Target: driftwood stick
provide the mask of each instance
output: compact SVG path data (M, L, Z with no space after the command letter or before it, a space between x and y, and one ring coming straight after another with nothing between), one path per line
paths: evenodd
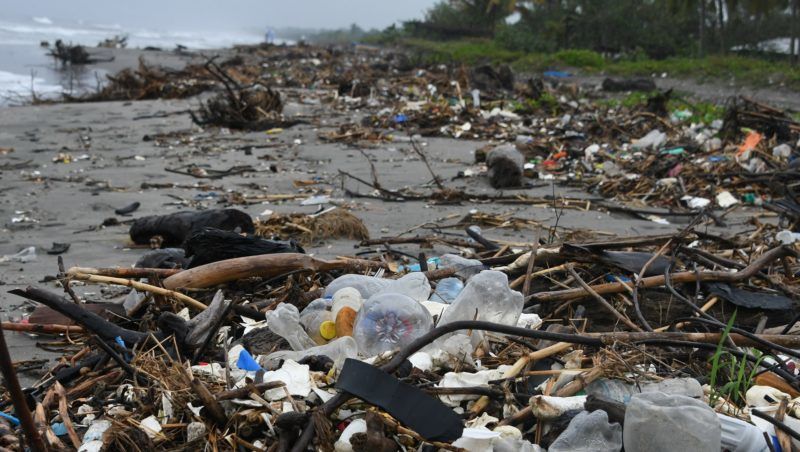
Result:
M206 305L184 294L174 291L128 279L112 277L76 273L71 276L76 279L86 281L98 283L105 283L130 287L138 290L145 291L173 298L182 302L188 306L202 311L206 309Z
M242 388L224 391L216 393L215 397L218 401L234 399L235 398L243 398L248 396L254 390L260 393L269 390L285 386L285 383L280 381L275 381L273 382L263 383L247 386Z
M642 331L642 329L622 314L600 295L596 292L581 278L572 265L568 265L567 268L569 272L572 276L579 284L582 287L597 301L608 311L624 324L636 331Z
M682 283L700 281L740 282L754 276L764 267L773 261L782 257L796 255L795 251L787 246L780 246L767 251L745 268L737 272L709 271L695 273L691 271L674 273L670 276L671 283ZM532 295L530 302L534 303L551 302L565 302L591 296L585 288L577 288L558 291L546 292ZM598 295L620 293L627 291L625 283L607 283L590 286ZM640 288L649 288L663 286L666 280L664 275L641 278Z
M315 271L348 270L359 271L365 269L374 269L382 267L382 263L358 259L349 259L325 260L298 253L282 253L244 257L225 260L188 269L169 277L162 282L167 289L190 288L205 288L232 281L254 277L270 278L301 269L309 269Z
M111 340L119 336L127 343L134 344L146 338L148 334L126 329L104 319L100 316L85 309L60 296L38 288L29 286L25 289L16 289L8 292L24 298L41 303L66 316L82 326L86 330L93 332L104 339Z
M109 268L78 267L72 267L67 271L67 275L72 276L80 274L126 278L147 278L156 275L163 278L169 277L184 270L181 269L140 268L115 267Z
M17 416L23 429L28 446L35 452L45 452L47 448L35 424L24 394L19 383L6 343L3 330L0 327L0 370L5 381L5 385L13 404Z
M57 380L54 384L55 391L59 399L58 410L61 420L65 427L69 438L72 444L76 449L80 448L82 443L76 432L70 416L66 392L63 386Z
M8 331L26 332L30 333L47 334L58 334L71 333L75 334L84 332L84 330L81 326L73 325L45 324L26 323L2 322L2 329Z

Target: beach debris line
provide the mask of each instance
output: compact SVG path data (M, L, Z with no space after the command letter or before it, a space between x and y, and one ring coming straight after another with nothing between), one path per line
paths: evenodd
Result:
M800 356L800 337L786 333L795 326L800 250L792 245L753 246L765 236L752 236L750 244L709 237L691 228L671 236L576 243L534 243L526 254L507 246L499 250L491 237L471 242L471 259L446 254L415 268L409 257L386 246L375 259L341 258L332 262L292 252L236 257L183 270L70 268L64 274L73 281L131 287L140 305L126 317L98 315L72 300L37 286L11 292L60 314L63 323L28 327L40 334L68 334L77 353L27 391L36 403L30 415L37 433L49 447L111 449L134 442L156 449L178 448L207 441L221 449L286 447L298 450L337 443L337 450L361 450L377 443L384 451L427 444L444 449L576 450L590 443L611 450L667 450L679 430L682 443L690 450L716 450L740 437L792 437L795 412L780 403L800 395L800 386L793 365ZM189 235L189 254L263 246L232 231L200 229ZM6 398L0 400L5 415L19 420L26 415ZM782 423L761 422L762 417L783 411ZM745 287L750 301L739 302ZM777 306L776 293L788 294ZM691 413L691 426L682 420Z

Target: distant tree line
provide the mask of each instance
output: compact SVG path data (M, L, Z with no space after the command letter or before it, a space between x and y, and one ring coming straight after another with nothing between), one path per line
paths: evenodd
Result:
M734 49L755 49L757 44L776 38L790 38L791 55L798 55L799 0L442 0L429 10L423 20L406 22L402 31L413 36L442 39L476 36L493 38L506 48L534 52L549 52L565 49L587 49L609 54L641 55L651 58L663 58L671 56L701 56L711 53L726 53Z

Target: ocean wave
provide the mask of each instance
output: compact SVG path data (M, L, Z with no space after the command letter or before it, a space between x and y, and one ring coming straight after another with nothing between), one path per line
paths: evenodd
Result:
M37 96L48 97L61 94L63 90L63 86L48 83L42 78L29 75L24 75L0 70L0 105L7 101L22 100L30 98L32 92L35 92Z
M33 17L32 20L37 23L47 25L51 25L54 23L53 22L50 18L46 17Z
M4 22L0 21L0 44L37 44L43 40L53 41L57 39L88 46L95 46L98 42L116 35L124 35L128 37L128 46L133 47L144 47L151 46L167 48L171 48L178 44L194 49L205 49L227 47L238 44L246 44L257 43L263 40L263 36L257 32L237 31L165 31L146 29L126 29L116 24L105 24L74 26L60 24L52 25L37 21L33 23L24 23Z

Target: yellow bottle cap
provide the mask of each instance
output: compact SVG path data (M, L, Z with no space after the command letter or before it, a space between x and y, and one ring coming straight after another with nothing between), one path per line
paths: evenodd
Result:
M329 320L321 323L319 328L320 334L324 339L329 340L333 339L336 335L335 323Z

